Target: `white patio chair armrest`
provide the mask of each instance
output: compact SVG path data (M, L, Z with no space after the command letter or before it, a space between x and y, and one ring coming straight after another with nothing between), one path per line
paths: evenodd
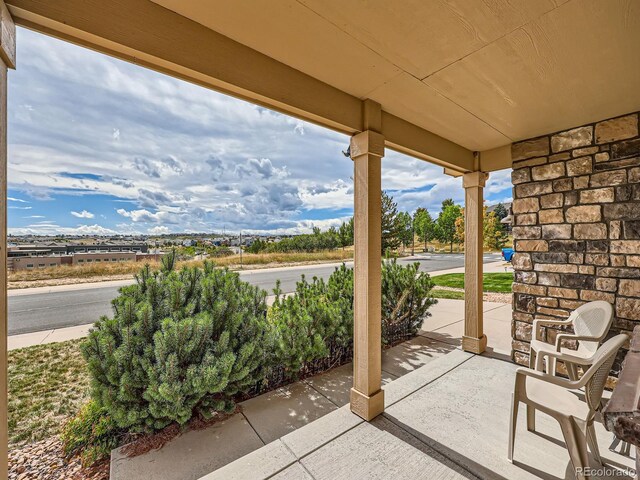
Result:
M569 319L564 320L544 319L536 319L533 323L533 329L534 333L537 332L539 326L542 325L569 325L573 322Z
M591 365L593 361L593 357L582 357L573 355L569 353L557 351L542 351L537 354L541 357L548 356L564 362L568 362L576 364L585 365Z
M580 341L580 340L585 341L599 341L599 337L589 336L581 336L573 334L567 333L563 333L556 336L556 341L555 345L556 349L556 352L560 352L561 346L561 341L565 339L575 340Z
M578 383L561 377L549 375L549 374L525 367L521 367L516 370L516 375L522 375L531 377L550 383L569 389L575 389L579 388Z

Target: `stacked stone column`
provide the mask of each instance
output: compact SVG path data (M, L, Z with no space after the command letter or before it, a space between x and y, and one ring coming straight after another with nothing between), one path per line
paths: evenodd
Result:
M516 143L512 147L513 169L514 259L515 281L513 288L512 356L517 363L528 365L529 343L533 334L532 323L535 318L567 318L570 312L587 301L606 300L615 306L615 317L611 335L621 331L630 332L640 321L640 140L638 128L638 112L627 115ZM535 334L540 339L554 344L559 329L545 328Z

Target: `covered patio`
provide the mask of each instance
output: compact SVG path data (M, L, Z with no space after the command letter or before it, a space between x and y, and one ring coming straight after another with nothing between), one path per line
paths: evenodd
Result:
M516 274L512 358L526 364L530 337L541 334L553 342L553 332L531 332L534 318L562 318L582 302L604 296L616 306L615 331L630 331L638 317L640 261L627 262L625 255L638 253L640 234L637 211L640 149L637 112L640 108L640 64L637 59L640 36L640 4L632 1L568 0L472 2L328 2L307 0L267 2L176 0L0 0L0 108L6 117L7 68L15 68L15 23L351 135L350 155L354 165L355 269L354 372L349 405L270 444L211 478L340 478L384 478L402 473L413 478L572 478L571 467L557 430L541 418L539 435L523 434L516 445L516 465L506 462L508 406L515 364L480 356L487 348L482 300L483 190L490 172L514 167ZM461 176L465 194L465 311L461 348L382 388L381 319L381 170L386 149L392 149L441 166L448 175ZM4 339L0 353L2 398L6 398L6 266L0 269L0 293ZM0 132L0 182L4 206L0 211L0 224L6 226L6 121ZM6 472L6 401L0 415L1 469ZM0 249L6 247L6 227L0 238ZM600 190L578 197L575 190ZM578 202L592 205L572 211Z
M251 479L366 479L375 478L414 479L489 479L493 480L540 479L573 479L573 472L557 422L547 416L538 414L536 432L527 432L525 415L520 416L513 464L506 460L509 423L508 413L516 366L509 362L483 355L478 356L456 349L385 386L385 412L371 422L365 422L344 407L329 414L202 478L206 480ZM598 422L597 431L600 450L608 469L605 475L593 475L597 479L635 478L627 472L634 467L632 458L605 450L612 437ZM593 469L602 468L591 459Z

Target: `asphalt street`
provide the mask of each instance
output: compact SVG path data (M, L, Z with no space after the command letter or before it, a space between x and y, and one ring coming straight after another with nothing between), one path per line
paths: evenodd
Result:
M9 300L9 335L13 335L93 323L103 315L111 315L111 300L117 296L119 285L107 284L93 288L63 288L51 287L51 291L36 289L31 294L28 290L22 291L10 291ZM293 291L297 282L303 273L309 280L314 276L327 279L334 270L335 265L309 265L304 266L245 271L240 273L243 280L267 290L271 294L277 280L281 280L281 288L284 293ZM464 254L421 254L414 257L399 259L400 263L420 262L420 271L431 272L464 266ZM499 261L501 257L497 254L485 254L484 263ZM347 266L353 266L350 261Z

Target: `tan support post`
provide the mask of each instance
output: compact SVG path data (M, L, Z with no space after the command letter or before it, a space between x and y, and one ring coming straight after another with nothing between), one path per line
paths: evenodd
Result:
M16 51L15 46L15 25L3 0L0 0L0 253L0 336L0 435L0 478L8 478L8 419L7 350L8 321L7 300L7 144L7 68L15 68Z
M489 174L479 171L475 171L463 174L463 184L465 192L465 321L462 345L463 350L478 354L486 350L487 339L483 332L483 189Z
M352 137L350 147L351 157L354 162L354 242L355 246L354 259L354 380L350 395L351 411L368 421L384 411L384 393L381 389L381 159L384 155L384 136L371 130L367 130Z

